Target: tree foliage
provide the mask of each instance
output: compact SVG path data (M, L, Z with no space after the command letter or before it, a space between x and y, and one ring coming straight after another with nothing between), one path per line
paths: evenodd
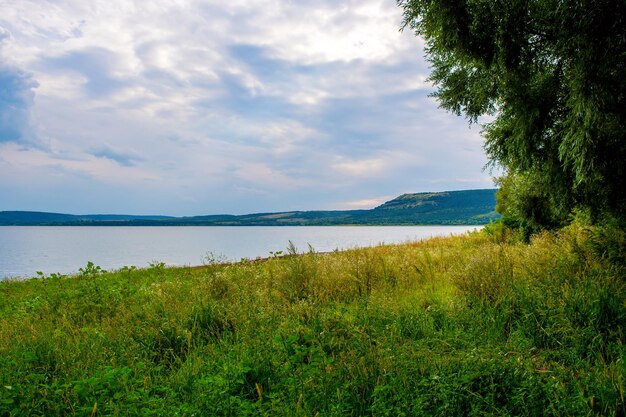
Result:
M503 166L512 177L505 186L544 195L538 207L549 202L548 216L533 219L545 227L560 223L575 208L587 209L594 216L608 214L624 217L626 213L626 143L625 139L626 121L626 0L397 0L404 11L404 24L425 39L427 56L432 66L431 80L437 87L435 94L443 107L476 123L481 115L494 115L496 120L484 125L485 149L493 164Z
M498 179L497 183L498 187L496 209L502 216L502 220L505 226L519 230L526 241L533 234L544 228L555 228L563 225L566 220L559 209L559 202L554 193L550 192L547 187L541 185L542 178L530 174L511 173Z

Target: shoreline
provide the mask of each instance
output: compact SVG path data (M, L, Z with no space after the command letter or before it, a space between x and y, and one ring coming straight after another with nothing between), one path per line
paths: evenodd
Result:
M383 241L372 244L368 244L345 247L340 247L333 249L315 251L316 254L325 254L342 251L385 245L394 245L412 243L439 237L457 236L481 230L485 225L460 226L458 225L446 225L442 226L431 226L436 228L445 227L454 227L473 228L457 233L452 233L437 235L431 235L403 241L391 242L385 242ZM281 257L290 256L287 252L287 247L273 251L268 251L269 255L261 255L254 257L242 257L238 259L227 260L218 263L222 265L235 264L242 262L255 262L262 261L274 258L273 252L281 252ZM162 262L158 259L152 259L147 265L143 266L132 265L132 264L115 267L100 266L108 271L114 272L125 268L125 267L143 270L150 267L150 262L157 263ZM13 280L20 281L40 278L36 273L33 275L26 275L0 276L0 282ZM45 277L53 274L68 276L72 276L79 275L78 267L73 271L65 273L44 268L36 269L43 272ZM166 268L196 268L200 269L207 266L201 263L187 264L164 263ZM223 255L215 251L207 251L203 258L212 253L217 259ZM403 228L408 226L362 226L367 227ZM316 227L325 228L329 226L304 226L307 227ZM230 226L222 226L219 228L225 228ZM83 265L87 263L89 261L84 261ZM413 226L416 227L424 227L422 226ZM98 265L98 262L93 262Z

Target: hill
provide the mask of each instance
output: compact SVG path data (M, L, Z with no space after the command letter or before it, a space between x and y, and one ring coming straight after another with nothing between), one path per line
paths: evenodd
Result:
M468 224L485 224L500 216L495 211L495 189L404 194L371 210L295 211L272 213L258 213L243 215L211 215L187 217L113 215L76 215L53 213L18 211L8 211L0 212L0 225L99 225L152 226L182 226L186 225L205 226L229 225L234 226L264 225L268 226L285 225L386 225L437 224L459 225Z
M175 217L161 216L147 216L125 215L75 215L59 213L55 213L28 211L0 211L0 225L48 225L57 224L80 223L120 221L125 222L141 220L158 221L169 219L173 219Z

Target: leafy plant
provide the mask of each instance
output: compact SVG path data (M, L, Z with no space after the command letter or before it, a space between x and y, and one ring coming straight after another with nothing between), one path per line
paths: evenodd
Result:
M107 271L103 269L99 266L94 264L92 261L88 261L87 265L83 268L79 268L79 272L81 276L86 277L93 277L106 273Z

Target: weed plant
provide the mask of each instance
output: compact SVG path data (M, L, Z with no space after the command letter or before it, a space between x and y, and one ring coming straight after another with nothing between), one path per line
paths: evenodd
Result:
M108 273L90 263L76 276L49 275L23 281L0 282L0 416L110 415L199 416L503 416L625 415L626 359L625 343L626 303L624 253L613 232L608 249L602 246L602 233L574 226L557 233L543 233L526 244L496 227L459 237L435 238L420 242L328 253L300 252L291 244L284 256L232 264L209 262L203 267L170 268L156 262L146 269L126 268Z

